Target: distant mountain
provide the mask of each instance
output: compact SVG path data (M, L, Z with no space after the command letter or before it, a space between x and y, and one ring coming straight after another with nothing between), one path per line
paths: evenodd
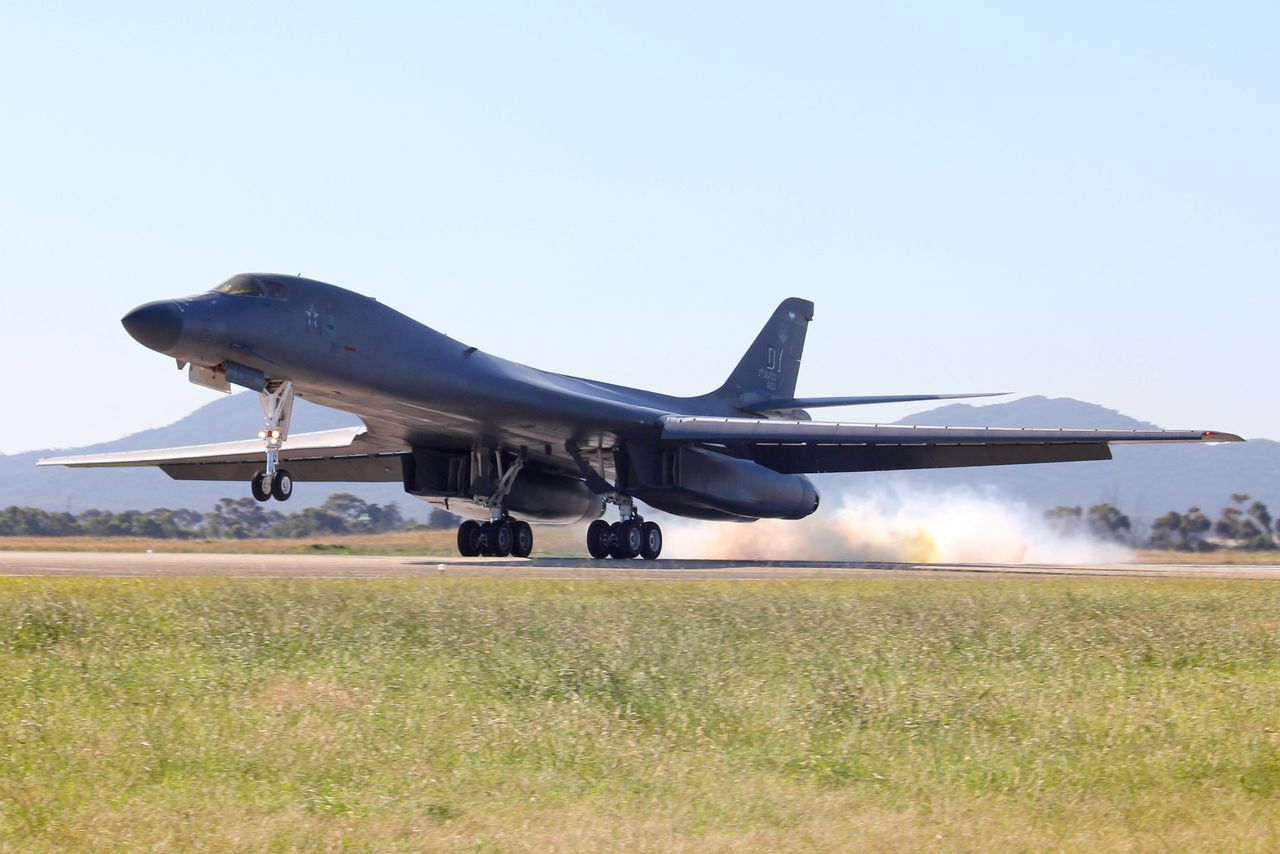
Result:
M897 423L967 427L991 426L996 427L1051 427L1115 429L1159 429L1157 425L1135 419L1099 405L1066 398L1049 398L1042 396L1031 396L1004 403L982 405L950 404L910 415Z
M1236 492L1246 492L1280 512L1280 442L1257 440L1240 444L1115 447L1113 461L821 476L820 485L826 494L863 491L886 483L921 489L990 488L1040 509L1065 504L1115 503L1136 519L1149 519L1170 509L1183 509L1196 504L1215 512ZM262 421L257 395L243 393L220 398L173 424L84 448L0 456L0 507L15 504L76 512L93 507L110 510L184 507L207 511L219 498L248 496L248 484L173 481L156 469L91 469L35 468L36 458L63 453L90 453L172 447L253 437ZM979 406L957 403L910 415L898 423L962 426L1150 428L1155 426L1097 405L1066 398L1027 397L1007 403ZM424 520L431 512L427 504L404 494L399 484L302 484L298 484L287 510L319 503L334 491L348 491L378 504L397 502L404 513ZM293 432L304 432L358 424L352 415L299 400L295 406Z
M1111 461L839 475L825 477L828 487L852 492L874 483L892 482L909 488L936 489L984 487L1021 500L1035 508L1046 508L1062 504L1085 505L1106 501L1116 504L1136 519L1149 519L1166 511L1199 505L1212 515L1229 501L1231 493L1244 492L1280 511L1280 443L1268 440L1216 445L1114 446ZM1002 404L977 406L966 404L947 405L908 416L897 423L948 426L1045 427L1094 427L1108 429L1149 429L1157 426L1097 405L1071 399L1033 396ZM1177 425L1195 427L1216 425Z
M184 507L200 511L210 510L220 498L249 496L248 483L175 481L155 468L71 469L59 467L36 468L35 461L46 456L166 448L253 438L263 423L260 403L256 394L241 393L219 398L171 425L142 431L117 440L74 449L45 450L0 456L0 506L18 505L76 512L96 508L113 511L162 507ZM351 492L364 500L380 504L396 502L407 517L425 520L430 514L430 505L404 493L400 484L323 484L299 483L284 510L289 511L323 502L332 492ZM360 421L350 414L297 399L290 431L298 433L357 425Z

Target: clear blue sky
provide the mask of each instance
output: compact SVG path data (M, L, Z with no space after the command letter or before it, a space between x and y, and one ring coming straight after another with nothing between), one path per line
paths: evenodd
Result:
M522 362L677 393L698 393L719 384L777 301L792 294L818 302L798 390L805 394L1002 390L1084 398L1169 427L1209 427L1280 439L1275 329L1280 313L1280 6L1271 3L871 4L187 4L10 3L0 19L0 313L6 418L0 420L0 452L81 444L172 421L214 396L126 336L117 319L137 303L204 290L239 270L298 272L365 292L457 338ZM905 410L880 408L831 414L885 420Z

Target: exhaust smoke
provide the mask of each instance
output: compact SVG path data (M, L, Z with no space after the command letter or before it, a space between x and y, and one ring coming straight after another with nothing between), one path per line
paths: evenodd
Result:
M837 506L799 521L764 520L742 525L671 520L664 556L696 559L872 561L920 563L1076 564L1125 562L1132 554L1126 547L1081 536L1066 536L1050 527L1040 513L1019 502L991 493L962 490L924 492L888 486L860 495L845 495Z

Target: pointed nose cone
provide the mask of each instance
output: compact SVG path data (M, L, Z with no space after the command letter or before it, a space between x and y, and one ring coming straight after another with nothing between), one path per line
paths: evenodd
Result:
M148 348L162 352L168 351L178 343L183 330L182 312L172 301L158 301L145 304L133 310L122 319L122 324L131 336Z

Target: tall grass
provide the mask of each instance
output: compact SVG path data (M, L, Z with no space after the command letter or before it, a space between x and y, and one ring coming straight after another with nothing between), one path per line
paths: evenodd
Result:
M0 846L25 850L183 849L188 850L722 850L876 848L1215 848L1274 850L1280 839L1280 586L1240 582L1128 581L633 583L455 580L352 582L170 580L0 579Z

